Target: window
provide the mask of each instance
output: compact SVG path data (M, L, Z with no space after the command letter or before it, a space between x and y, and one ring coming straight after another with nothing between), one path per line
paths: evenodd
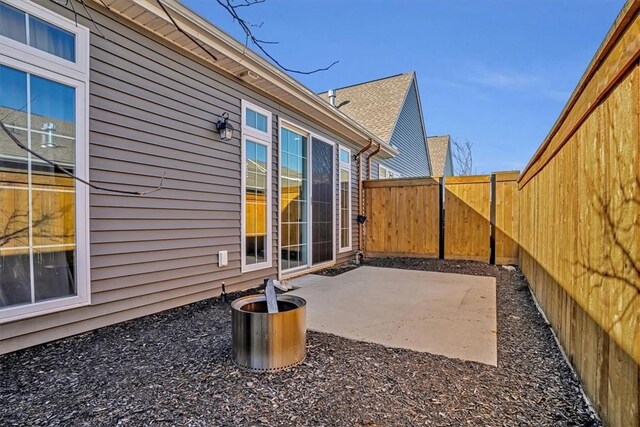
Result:
M9 5L0 2L0 35L70 61L75 63L75 35L45 21Z
M257 130L263 132L267 132L267 116L257 112L247 107L246 112L246 126Z
M392 170L392 169L382 165L379 165L379 179L385 179L400 178L401 174Z
M348 148L340 147L339 154L340 192L339 197L340 207L340 253L352 250L352 243L351 234L352 236L351 205L351 152Z
M0 130L0 323L89 303L88 188L20 148L4 131ZM87 103L88 69L88 30L31 3L1 0L0 8L0 117L14 137L40 155L61 165L83 178L88 178L88 107Z
M272 225L271 214L271 147L270 128L271 114L267 111L243 101L242 106L242 162L243 166L242 173L242 271L251 271L271 266L271 229Z
M242 121L243 129L251 133L260 135L260 136L271 140L271 113L268 111L244 101L242 102L243 116Z
M28 53L32 59L48 61L47 69L52 71L61 72L60 68L69 69L63 73L81 79L87 73L89 49L88 41L89 33L87 29L72 22L40 6L27 2L16 0L0 0L0 50L5 55L20 59L23 53ZM26 63L35 63L25 58L21 59Z

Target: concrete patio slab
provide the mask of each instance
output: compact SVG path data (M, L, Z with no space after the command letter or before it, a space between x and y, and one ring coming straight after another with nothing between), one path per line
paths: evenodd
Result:
M497 366L496 286L495 278L455 274L372 267L365 266L334 277L308 275L288 282L299 289L289 292L307 300L307 325L309 329L333 334L347 338L442 355Z

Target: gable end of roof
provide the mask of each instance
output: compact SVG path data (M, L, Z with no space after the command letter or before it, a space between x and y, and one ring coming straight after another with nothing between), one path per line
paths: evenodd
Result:
M388 143L390 139L405 101L407 95L415 79L415 72L409 72L344 87L334 90L336 108L347 115L381 139ZM318 94L328 102L328 91Z

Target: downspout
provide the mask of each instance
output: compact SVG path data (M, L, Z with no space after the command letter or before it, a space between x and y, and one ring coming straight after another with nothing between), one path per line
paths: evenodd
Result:
M361 157L373 144L373 140L371 137L368 144L357 153L354 157L357 161L358 184L359 210L359 216L364 214L363 182L362 177L362 161ZM356 252L356 262L359 263L360 258L358 258L362 255L363 241L363 223L360 221L358 221L359 233L359 244L358 249Z
M367 171L368 179L370 180L372 176L371 167L371 161L372 157L376 155L381 149L382 146L380 142L376 149L371 153L367 157ZM365 224L361 222L359 232L360 241L359 239L360 246L359 246L361 254L365 254L364 253L366 249L364 245L365 243L364 238L364 234L366 231ZM365 215L364 208L362 211L362 215Z

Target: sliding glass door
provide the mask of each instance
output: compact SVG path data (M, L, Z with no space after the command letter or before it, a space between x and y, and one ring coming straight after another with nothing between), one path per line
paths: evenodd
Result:
M335 173L334 146L293 127L288 128L283 127L281 131L280 148L280 269L285 272L307 268L314 265L332 261L334 257L335 236L334 211L335 204L334 177Z
M318 264L333 260L334 240L334 184L334 150L332 145L313 137L312 142L312 264Z
M307 148L308 138L302 134L283 128L281 132L281 198L280 215L281 219L280 258L281 270L288 270L308 265L308 193L307 184L308 176L307 165L308 161Z

